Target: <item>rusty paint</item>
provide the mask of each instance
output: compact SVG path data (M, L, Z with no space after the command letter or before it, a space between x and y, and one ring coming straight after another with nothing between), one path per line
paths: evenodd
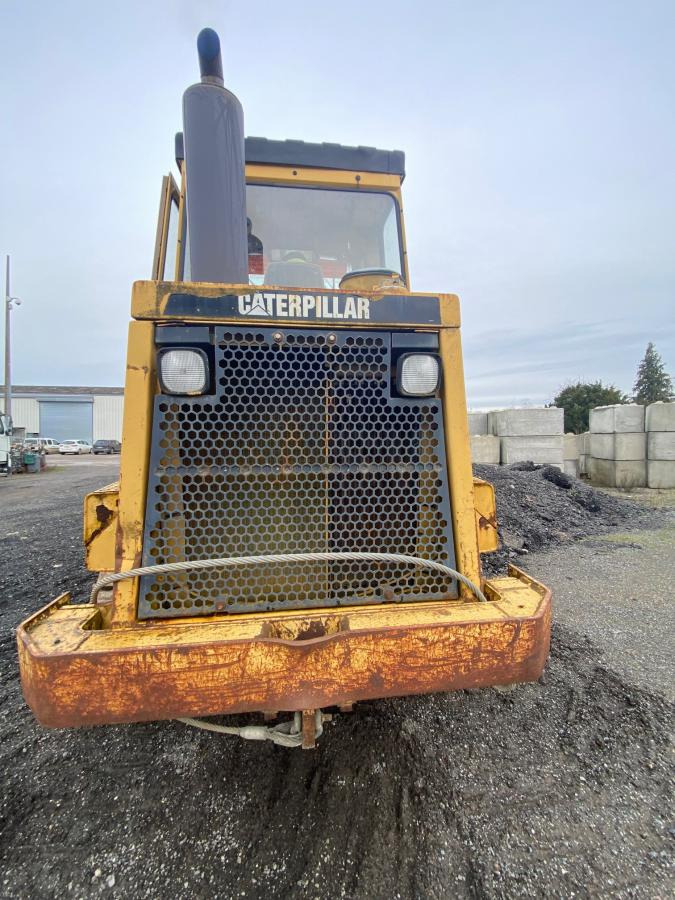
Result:
M477 531L479 549L481 553L493 551L499 548L499 540L497 526L496 499L493 485L481 479L473 477L474 503Z
M319 637L323 637L327 633L325 625L323 622L316 620L309 623L303 630L299 631L294 639L297 641L301 641L310 640Z
M84 542L85 547L89 547L104 530L109 524L115 513L103 504L100 504L96 506L95 512L97 521L100 523L99 527L90 533L85 537Z
M97 519L103 526L107 525L115 512L103 504L98 504L95 510Z
M152 408L156 388L154 334L154 325L150 322L131 322L129 329L126 376L122 448L120 463L120 482L119 509L114 541L116 571L137 567L141 564L145 501L147 486L152 426ZM122 627L136 620L138 579L118 583L113 590L112 627Z
M418 623L396 625L396 615L409 614L404 610L384 610L381 617L393 625L377 627L379 609L351 615L351 628L301 641L259 637L259 630L242 619L238 631L226 621L216 625L168 625L101 630L100 614L97 629L82 631L96 611L94 607L68 606L64 597L23 624L17 632L22 685L26 699L42 724L57 727L152 720L187 716L272 710L290 711L321 708L368 699L537 680L548 656L551 614L550 591L513 569L511 577L493 580L490 590L498 599L490 604L439 604L433 616L421 610L409 612L420 617Z
M497 527L497 523L496 518L487 518L479 513L478 522L479 520L479 526L484 529L489 529L487 528L496 529Z
M105 572L114 570L114 542L119 503L119 486L117 482L101 488L85 496L83 506L83 536L86 564L90 571Z
M302 709L302 749L314 749L316 746L316 718L314 709Z

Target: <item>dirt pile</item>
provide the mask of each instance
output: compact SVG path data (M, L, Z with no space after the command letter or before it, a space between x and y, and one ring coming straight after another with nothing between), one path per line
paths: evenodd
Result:
M664 513L596 489L578 479L567 476L555 467L537 466L531 463L517 463L510 466L474 466L474 473L495 486L497 502L497 516L502 549L495 553L482 556L485 574L493 574L504 570L507 562L516 560L525 553L568 541L618 528L650 527L661 522Z

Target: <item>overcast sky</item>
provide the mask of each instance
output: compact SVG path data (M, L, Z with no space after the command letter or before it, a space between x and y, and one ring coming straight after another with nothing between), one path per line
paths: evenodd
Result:
M150 275L161 176L173 166L173 134L181 128L181 92L198 78L196 35L203 26L213 26L221 35L226 83L243 102L247 135L369 145L406 151L404 204L413 289L459 293L462 304L464 353L470 404L475 407L547 402L570 379L601 379L629 391L648 340L653 340L672 374L675 369L675 2L671 0L523 2L312 2L116 2L5 0L0 4L2 131L0 253L12 256L12 292L24 300L13 316L15 384L122 385L131 283Z

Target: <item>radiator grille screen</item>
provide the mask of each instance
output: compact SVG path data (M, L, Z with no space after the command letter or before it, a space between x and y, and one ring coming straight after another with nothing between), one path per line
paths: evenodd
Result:
M215 393L194 398L156 397L143 556L143 565L194 559L300 552L351 551L393 552L420 556L454 565L440 400L391 397L391 340L390 333L288 330L275 342L275 329L234 330L215 328ZM142 577L138 616L146 618L420 600L457 596L456 586L443 575L393 563L348 562L293 564Z

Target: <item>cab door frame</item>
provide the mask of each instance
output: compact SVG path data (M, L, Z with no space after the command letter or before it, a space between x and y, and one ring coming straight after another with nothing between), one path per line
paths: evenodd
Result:
M172 211L172 205L176 204L173 210L178 228L181 196L173 176L169 173L162 178L161 194L152 269L152 280L173 280L177 278L180 253L180 240L174 249L167 246L169 237ZM175 254L173 268L166 272L167 262L171 260L171 253Z

